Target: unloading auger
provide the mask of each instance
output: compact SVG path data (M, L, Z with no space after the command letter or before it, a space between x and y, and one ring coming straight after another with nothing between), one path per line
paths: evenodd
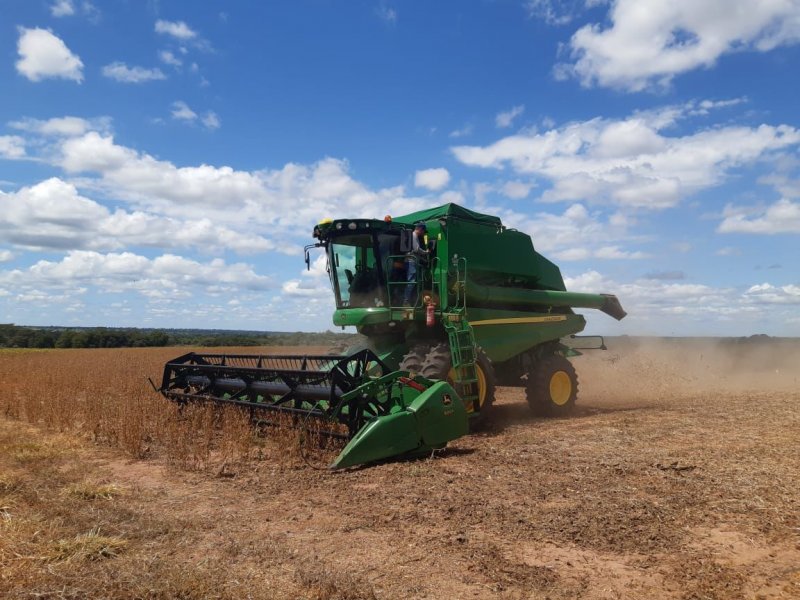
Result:
M332 438L344 445L329 467L338 468L394 457L426 454L465 434L490 414L496 385L523 387L531 409L541 416L566 416L575 407L579 380L569 359L587 347L574 336L585 328L585 319L572 308L595 308L620 321L626 314L615 295L567 292L559 268L534 250L530 236L502 225L499 218L471 211L453 203L395 218L325 220L313 228L314 244L306 246L305 259L308 266L312 248L324 249L336 306L332 321L338 326L352 326L369 339L369 348L334 356L268 356L190 353L167 363L159 392L178 403L207 400L247 407L256 421L269 414L288 414L292 423L303 429L323 432L314 443L324 445ZM602 337L594 347L605 348Z

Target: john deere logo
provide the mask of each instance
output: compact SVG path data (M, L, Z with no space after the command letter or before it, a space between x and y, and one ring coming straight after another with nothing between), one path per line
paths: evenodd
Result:
M448 406L452 404L452 400L450 395L444 393L442 401L445 406Z

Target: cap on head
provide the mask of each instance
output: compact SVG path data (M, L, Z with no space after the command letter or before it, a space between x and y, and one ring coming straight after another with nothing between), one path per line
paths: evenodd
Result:
M420 221L420 222L415 223L414 227L415 227L416 230L418 228L424 230L422 231L427 231L427 227L426 227L425 223Z

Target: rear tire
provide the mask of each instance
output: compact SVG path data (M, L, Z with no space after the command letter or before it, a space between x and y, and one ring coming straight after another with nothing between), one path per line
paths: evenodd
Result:
M534 366L529 374L526 396L530 407L536 415L547 417L561 417L569 415L573 410L577 399L578 387L578 380L576 372L571 362L561 355L551 355L541 360Z
M481 348L477 346L476 365L478 380L480 411L475 413L473 403L469 403L465 407L470 418L470 429L474 431L486 422L489 413L494 400L496 382L494 370L491 361ZM450 348L448 344L441 343L430 349L422 366L421 374L428 379L446 380L459 394L463 393L461 386L455 384L452 366Z

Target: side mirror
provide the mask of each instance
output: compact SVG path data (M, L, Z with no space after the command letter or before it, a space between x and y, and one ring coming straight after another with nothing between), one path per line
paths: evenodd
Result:
M324 245L321 243L315 243L317 244L312 244L304 246L304 261L306 265L308 270L310 271L310 254L309 249L321 247Z

